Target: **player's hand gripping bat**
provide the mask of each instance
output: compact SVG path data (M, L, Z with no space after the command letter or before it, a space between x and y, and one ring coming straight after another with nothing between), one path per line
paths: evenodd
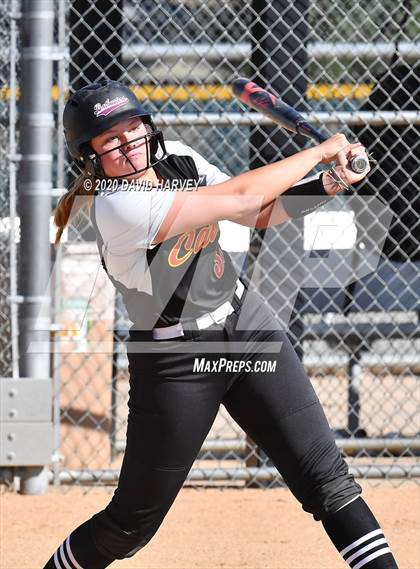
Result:
M288 130L313 139L320 144L329 138L316 129L301 116L299 112L262 88L255 83L245 78L239 78L233 81L232 86L234 95L242 102L270 118L276 123ZM365 156L357 155L352 158L349 165L353 172L360 174L368 168L369 164Z

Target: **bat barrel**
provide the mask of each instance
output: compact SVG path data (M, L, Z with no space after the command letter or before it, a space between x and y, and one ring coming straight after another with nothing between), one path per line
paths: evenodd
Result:
M305 120L299 112L259 86L255 83L245 78L237 78L232 83L232 90L235 96L244 103L267 116L284 128L303 136L311 138L319 144L327 140L328 136L322 133ZM365 157L357 156L350 161L350 168L357 173L361 173L368 168L368 162Z

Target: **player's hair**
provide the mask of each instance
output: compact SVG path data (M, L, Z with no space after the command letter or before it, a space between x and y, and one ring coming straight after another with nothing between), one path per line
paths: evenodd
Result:
M94 197L93 190L89 192L85 188L84 182L88 176L82 173L78 177L73 183L71 187L59 200L54 213L54 223L57 229L54 245L58 247L62 235L65 228L76 215L83 209L90 210ZM95 179L89 176L89 178L92 182L92 188L94 188L95 183ZM83 196L84 199L75 200L79 196Z

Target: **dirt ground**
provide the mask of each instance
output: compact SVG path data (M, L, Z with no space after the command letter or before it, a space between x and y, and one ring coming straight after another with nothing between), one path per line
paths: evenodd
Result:
M336 569L347 567L331 544L320 523L316 523L300 507L288 490L279 488L267 490L249 489L204 489L185 488L181 492L159 531L150 544L132 558L114 562L111 567L131 569ZM88 494L77 488L64 491L51 487L45 496L23 496L5 491L3 486L1 499L0 569L40 569L59 544L74 527L104 507L110 498L109 490L92 489ZM373 487L364 483L364 495L380 522L401 569L420 569L420 487L411 481L396 487L396 481Z

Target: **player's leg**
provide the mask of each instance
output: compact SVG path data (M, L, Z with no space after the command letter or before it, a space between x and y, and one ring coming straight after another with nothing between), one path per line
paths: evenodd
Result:
M246 373L234 382L223 401L227 410L238 423L266 453L282 475L291 490L305 510L313 514L315 520L321 520L330 538L347 563L354 569L395 569L397 565L377 521L368 507L360 496L361 489L352 476L335 443L332 433L318 399L308 378L286 335L281 332L270 332L270 341L282 341L282 346L279 354L257 354L246 356L254 361L259 360L276 361L276 372Z
M101 569L108 566L113 560L131 557L149 541L158 529L179 491L214 420L225 389L223 376L210 376L203 373L193 373L193 357L189 354L174 354L169 351L156 358L130 356L130 393L127 443L118 485L109 505L75 530L64 542L49 561L45 569ZM158 349L164 352L169 343L165 342Z

